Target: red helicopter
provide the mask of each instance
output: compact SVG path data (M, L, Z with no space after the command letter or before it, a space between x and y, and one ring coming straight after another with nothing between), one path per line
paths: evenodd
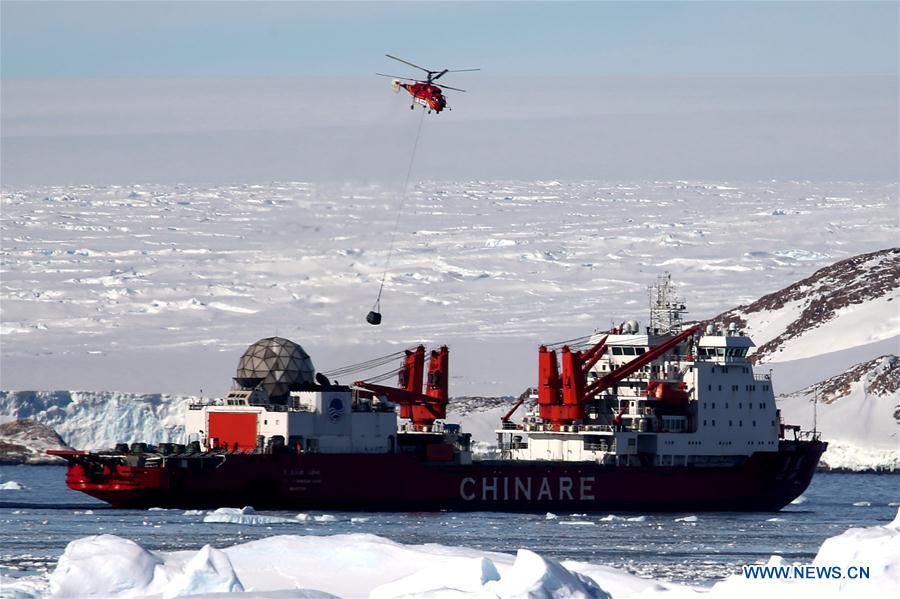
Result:
M397 93L402 87L412 96L413 100L410 109L414 108L417 102L430 112L440 113L445 108L450 109L447 105L441 87L434 85L433 81L438 79L447 73L458 72L478 71L481 69L467 69L453 70L445 69L438 71L429 70L407 61L386 53L387 57L424 71L427 75L426 80L422 80L379 73L377 75L393 78L392 89ZM466 90L444 85L444 88L462 92ZM400 80L410 81L412 83L404 83Z

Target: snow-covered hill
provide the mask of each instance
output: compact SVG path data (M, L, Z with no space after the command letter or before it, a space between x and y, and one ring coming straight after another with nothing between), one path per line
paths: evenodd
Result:
M711 321L736 325L754 339L757 346L752 358L758 363L795 360L869 344L896 337L900 331L900 248L890 248L849 258L820 269L810 276L776 292L765 295L751 304L737 307L714 317Z
M812 429L815 411L817 428L830 445L822 460L824 466L833 469L858 470L875 469L895 471L900 470L900 358L894 355L887 355L856 365L840 375L834 376L798 392L778 397L778 402L785 422L799 424L806 430Z
M46 451L50 449L69 449L58 435L49 427L34 420L27 420L23 419L7 422L0 424L0 464L41 464L61 462L60 458L47 455Z

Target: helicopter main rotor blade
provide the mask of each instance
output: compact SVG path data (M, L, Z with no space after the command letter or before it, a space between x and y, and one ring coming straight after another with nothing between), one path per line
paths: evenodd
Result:
M431 77L432 80L437 80L448 72L450 72L446 69L442 70L444 71L439 72Z
M482 69L478 68L473 68L469 69L465 69L449 70L444 70L443 73L452 72L450 73L459 72L464 72L479 71Z
M418 82L422 83L426 83L424 81L406 77L391 75L380 73L375 73L376 75L388 77L392 78Z
M466 92L467 91L459 88L452 87L447 85L441 85L440 87L443 89L450 89L456 91L462 92Z
M386 54L385 56L421 70L429 74L435 73L434 72L415 64L389 54Z

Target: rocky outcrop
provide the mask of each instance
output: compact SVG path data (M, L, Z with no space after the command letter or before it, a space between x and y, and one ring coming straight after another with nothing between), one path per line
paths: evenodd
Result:
M44 452L49 449L70 449L53 429L34 420L26 419L18 419L0 425L0 464L33 464L62 463L61 458L49 456Z
M789 341L825 324L834 319L839 311L848 307L883 298L889 302L894 300L900 287L900 248L890 248L875 252L854 256L821 269L810 276L781 290L766 295L748 305L743 305L725 312L707 321L728 324L735 323L740 330L749 329L758 342L762 342L751 358L756 364L779 351ZM766 339L759 339L759 332L753 330L752 322L755 315L775 313L791 309L791 316L781 329L769 332Z

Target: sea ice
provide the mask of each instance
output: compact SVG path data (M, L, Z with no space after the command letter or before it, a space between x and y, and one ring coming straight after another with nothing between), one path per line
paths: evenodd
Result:
M511 570L503 574L500 579L487 582L483 588L499 597L555 598L574 597L589 599L611 599L611 595L602 589L600 585L591 578L570 570L553 560L548 559L526 549L519 549Z
M263 525L287 523L295 523L295 519L257 514L252 507L247 506L243 508L219 508L214 511L209 513L203 518L203 522L208 523L220 523L250 525Z
M106 534L70 542L49 579L50 598L161 596L245 591L249 597L269 599L336 596L387 599L403 597L542 598L654 598L738 599L855 596L895 597L900 589L900 511L891 524L847 531L824 542L810 566L867 565L871 578L864 580L822 578L801 580L749 579L738 573L708 589L647 580L606 566L569 561L557 562L524 549L513 555L437 545L403 545L375 535L360 534L323 536L274 536L220 550L207 546L197 551L154 553L134 542ZM40 584L30 581L6 585L21 597L37 597ZM767 565L791 565L781 556L772 556Z
M685 517L677 518L676 517L675 522L679 522L694 523L698 521L698 517L695 515L690 515Z
M19 490L23 490L25 487L16 481L8 481L0 484L0 490L14 491Z

